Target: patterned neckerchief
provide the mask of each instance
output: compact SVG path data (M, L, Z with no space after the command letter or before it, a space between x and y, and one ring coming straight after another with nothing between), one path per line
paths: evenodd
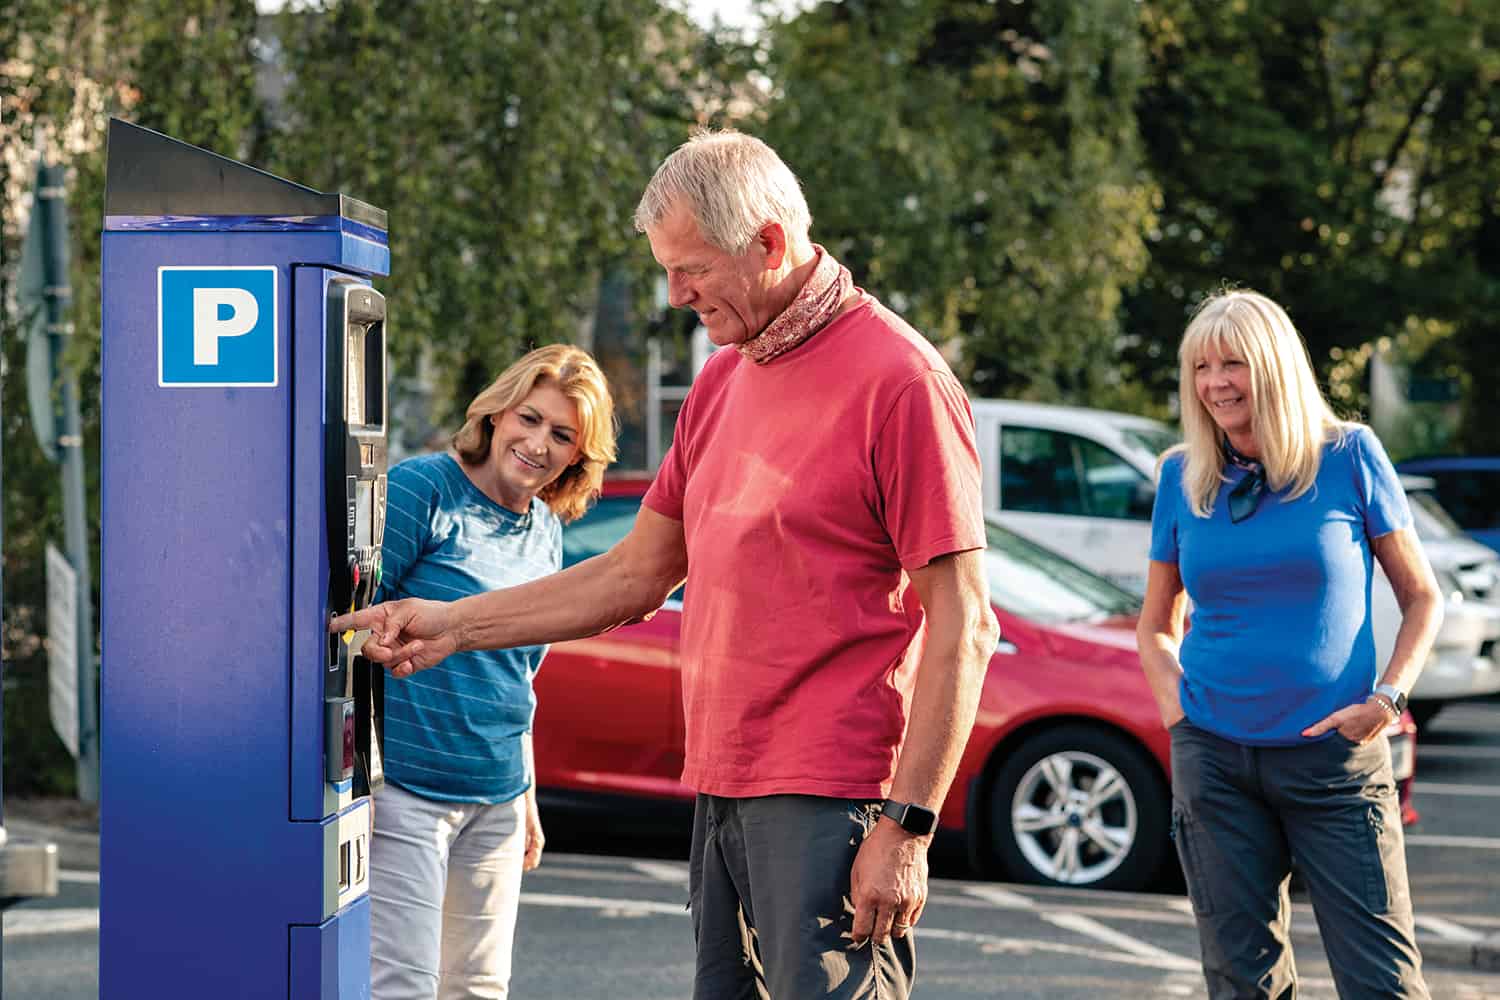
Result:
M757 364L764 364L801 344L834 318L853 289L852 275L820 245L814 244L817 262L812 273L788 307L758 335L738 345L739 353Z
M1236 450L1226 437L1223 444L1229 463L1245 471L1246 475L1230 492L1228 498L1228 509L1232 523L1239 523L1254 514L1266 489L1266 475L1263 462L1248 457Z

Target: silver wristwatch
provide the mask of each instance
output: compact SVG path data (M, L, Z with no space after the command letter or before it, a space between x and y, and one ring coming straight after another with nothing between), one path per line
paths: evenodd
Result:
M1395 710L1395 714L1399 717L1406 707L1408 699L1406 694L1397 687L1389 684L1377 684L1372 693L1380 695L1389 701Z

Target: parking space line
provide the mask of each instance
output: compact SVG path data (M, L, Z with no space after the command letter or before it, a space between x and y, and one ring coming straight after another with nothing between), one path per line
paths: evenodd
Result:
M651 861L635 861L630 863L633 869L654 879L665 882L674 883L685 883L689 881L689 873L686 865Z
M1132 937L1108 927L1091 918L1075 913L1044 913L1040 914L1041 919L1053 925L1100 941L1174 971L1199 971L1202 963L1195 959L1189 959Z
M522 884L532 884L536 881L552 878L591 881L629 883L639 885L645 883L655 883L659 880L634 871L611 871L604 869L580 869L563 864L549 863L544 860L543 865L525 876L528 881Z
M1424 781L1419 783L1420 796L1437 795L1500 797L1500 788L1490 786L1432 783Z
M1468 943L1483 941L1486 935L1440 917L1418 914L1413 917L1416 927L1426 930L1442 938Z
M967 894L1001 908L1027 910L1035 908L1036 904L1031 900L1021 895L999 887L986 885L964 885L961 890Z
M53 908L49 909L13 909L5 911L3 918L3 933L6 938L51 934L97 932L99 928L99 911L94 908Z
M1046 915L1042 918L1058 926L1113 945L1118 951L1102 951L1097 948L1036 939L1014 938L971 932L919 926L916 931L918 940L943 940L977 945L986 952L1026 953L1031 952L1054 952L1114 963L1187 972L1198 972L1201 967L1197 961L1190 961L1110 929L1088 918L1073 914ZM665 904L656 901L522 892L521 903L532 905L592 909L627 917L654 915L688 916L688 911L680 904Z
M1500 747L1488 746L1452 746L1427 743L1419 743L1417 750L1418 759L1440 759L1467 760L1482 759L1491 760L1500 759ZM1418 785L1419 790L1423 786L1420 781Z
M58 881L65 882L87 884L99 884L99 873L95 871L62 869L58 871Z
M541 893L521 892L520 901L524 904L543 906L594 909L626 916L640 916L649 914L681 916L687 916L688 912L683 903L664 903L658 901Z
M1409 846L1436 847L1452 847L1491 850L1500 850L1500 838L1441 835L1409 835L1405 839L1405 843Z

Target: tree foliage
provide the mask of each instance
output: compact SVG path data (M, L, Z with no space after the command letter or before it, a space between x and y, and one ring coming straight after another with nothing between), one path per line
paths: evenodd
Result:
M1415 4L1391 0L1357 0L1315 6L1286 0L1208 4L1185 0L1149 0L1141 6L1150 75L1136 113L1163 198L1159 221L1149 234L1152 261L1140 288L1127 302L1128 325L1142 336L1139 366L1165 395L1175 377L1174 346L1193 303L1224 282L1257 288L1287 304L1338 400L1356 412L1362 407L1362 345L1382 340L1414 346L1446 370L1472 359L1473 400L1486 400L1500 384L1500 364L1481 346L1500 331L1496 308L1500 301L1500 135L1500 14L1493 5L1454 0ZM1493 421L1470 421L1469 442L1493 450L1500 442Z
M301 182L359 197L390 211L392 257L400 278L390 282L392 345L398 368L411 372L424 355L439 385L438 411L450 419L522 349L555 340L577 340L606 273L621 268L641 271L647 261L632 228L631 211L656 161L685 136L695 109L682 90L694 73L686 22L651 0L555 0L549 4L415 4L399 0L345 0L310 13L284 14L281 33L291 75L276 164Z
M1147 263L1142 234L1150 219L1151 184L1142 172L1132 107L1144 68L1134 5L1126 0L1082 0L1066 4L969 0L848 0L825 4L778 27L771 36L766 74L775 86L766 109L751 124L782 153L803 181L815 217L814 235L853 268L858 278L931 337L951 347L975 394L1119 403L1129 396L1128 379L1116 362L1121 334L1117 319L1121 295Z
M52 160L67 165L73 335L64 362L79 379L92 566L98 569L99 437L99 262L107 116L114 113L189 141L232 153L244 151L255 136L258 117L250 52L257 17L251 0L119 0L59 5L38 0L11 0L0 24L0 89L6 112L0 119L0 189L5 217L0 237L0 299L5 305L0 330L4 351L4 614L6 790L15 794L63 793L73 789L73 764L50 729L47 701L45 547L49 540L62 547L60 472L38 449L25 403L25 343L18 334L14 267L30 210L36 142L44 141Z

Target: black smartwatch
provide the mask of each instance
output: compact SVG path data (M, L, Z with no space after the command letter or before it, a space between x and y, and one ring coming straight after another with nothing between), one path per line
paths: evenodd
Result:
M898 802L887 798L882 805L882 814L898 823L904 830L917 835L929 835L934 833L938 826L938 813L917 804Z

